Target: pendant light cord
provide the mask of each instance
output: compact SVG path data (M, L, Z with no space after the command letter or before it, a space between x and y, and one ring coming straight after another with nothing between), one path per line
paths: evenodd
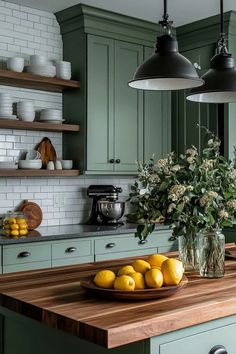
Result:
M169 35L171 32L171 27L173 23L173 21L169 21L169 16L167 12L167 0L164 0L164 12L162 18L162 19L163 20L159 21L159 23L162 27L164 30L165 32L166 30Z
M223 0L220 0L220 38L217 43L217 53L228 53L227 46L227 41L225 37L224 26L224 7Z

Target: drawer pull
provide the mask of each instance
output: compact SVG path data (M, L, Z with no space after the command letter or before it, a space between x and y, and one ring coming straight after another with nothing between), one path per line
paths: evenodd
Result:
M209 354L227 354L227 352L224 346L220 345L218 345L214 346L210 351Z
M140 244L142 245L147 243L149 241L145 240L140 240L139 243Z
M116 244L114 243L110 243L106 245L106 248L112 248L116 246Z
M25 258L30 256L32 254L30 252L24 251L25 252L20 252L17 257L20 258Z
M66 249L66 253L72 253L76 251L78 249L75 247L70 247Z

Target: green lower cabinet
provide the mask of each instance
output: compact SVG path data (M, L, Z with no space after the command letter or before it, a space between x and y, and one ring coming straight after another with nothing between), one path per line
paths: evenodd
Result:
M97 354L190 354L209 354L211 349L217 345L224 346L228 354L235 354L235 344L236 316L231 316L190 327L158 336L155 336L145 340L136 342L113 349L107 349L61 331L40 324L40 323L0 307L0 312L4 318L4 329L2 332L2 354L78 354L78 353Z
M32 270L34 269L51 268L51 242L41 242L39 243L29 243L14 245L9 245L3 246L2 251L3 252L2 261L3 273Z
M56 242L52 242L52 267L68 265L92 262L94 261L93 242L91 239L78 241L72 239L64 241Z
M116 252L118 253L113 252L102 254L95 255L95 262L97 261L101 261L117 259L122 259L120 258L143 256L157 253L158 249L156 248L148 248L146 249L130 251Z
M221 319L190 327L156 337L151 338L150 343L150 354L189 354L190 352L193 354L210 354L211 349L218 345L225 347L227 354L235 354L235 344L236 316L229 316Z

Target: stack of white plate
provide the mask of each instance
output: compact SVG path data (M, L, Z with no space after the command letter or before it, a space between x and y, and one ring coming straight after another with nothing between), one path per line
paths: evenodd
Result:
M56 77L62 79L66 80L70 80L71 78L71 64L70 62L62 61L57 61L56 64Z
M16 119L16 116L12 114L14 113L13 112L12 97L8 94L4 93L0 93L0 118L3 119Z
M53 66L45 56L39 55L33 55L31 56L30 57L30 65L26 66L25 68L26 72L37 75L49 77L55 77L56 73L56 69L55 66Z
M18 166L16 162L12 161L0 161L0 169L18 169Z
M59 124L60 124L65 120L62 117L62 112L61 110L51 109L43 109L41 112L40 117L40 121L43 122Z
M32 102L28 101L22 101L17 103L17 115L19 119L23 121L27 121L30 122L34 120L35 116L35 112L34 105Z

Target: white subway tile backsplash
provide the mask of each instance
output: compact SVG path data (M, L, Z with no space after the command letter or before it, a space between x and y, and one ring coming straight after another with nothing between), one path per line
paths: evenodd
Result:
M91 208L91 199L87 197L87 187L91 184L108 184L121 185L123 189L122 199L127 199L130 184L134 181L130 178L81 176L77 178L42 178L0 178L0 214L17 207L25 199L31 200L39 204L43 211L43 219L42 226L73 224L84 222L88 218ZM38 10L6 2L0 1L0 58L2 63L1 67L5 69L7 57L20 55L24 57L28 64L30 54L45 54L49 60L62 60L62 40L58 23L53 13ZM11 160L16 160L28 150L32 150L46 136L51 140L56 150L58 157L62 157L62 133L4 129L0 129L0 161ZM0 86L0 92L8 92L13 98L14 102L29 100L33 102L37 111L46 108L62 109L62 94L42 91L34 91L29 89Z

